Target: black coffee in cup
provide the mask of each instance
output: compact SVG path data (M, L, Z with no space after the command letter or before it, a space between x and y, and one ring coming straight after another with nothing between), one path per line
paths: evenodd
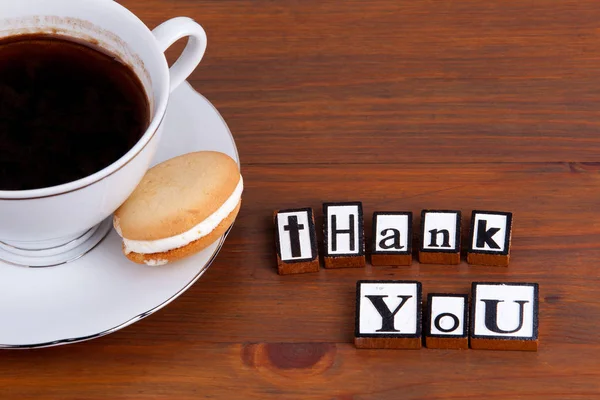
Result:
M0 39L0 190L23 190L45 188L74 181L100 171L119 159L137 143L148 127L150 119L149 102L141 81L130 67L114 56L93 45L58 36L37 34L16 36Z

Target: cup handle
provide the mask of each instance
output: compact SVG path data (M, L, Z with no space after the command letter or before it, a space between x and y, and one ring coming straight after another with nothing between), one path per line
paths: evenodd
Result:
M162 52L166 51L174 42L184 37L189 37L187 45L182 53L175 63L170 67L170 92L172 92L182 83L186 80L198 65L203 58L207 45L207 39L205 31L200 25L190 18L186 17L177 17L166 21L155 28L152 32L156 38L159 47Z

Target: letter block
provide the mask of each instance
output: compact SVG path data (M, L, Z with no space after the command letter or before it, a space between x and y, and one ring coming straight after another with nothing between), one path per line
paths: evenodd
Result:
M469 244L469 248L467 252L467 263L472 264L490 266L508 266L509 263L512 227L512 213L505 212L485 211L480 211L476 210L472 212L472 217Z
M365 280L357 282L355 336L355 344L356 348L407 349L420 349L422 338L422 318L421 314L422 300L422 290L420 282L412 281L374 281Z
M539 289L537 283L511 283L476 282L472 283L470 341L471 349L508 350L537 351L538 345L538 296Z
M427 305L428 312L425 342L427 348L444 349L469 349L468 301L468 295L454 294L443 294L429 293Z
M446 264L451 265L460 263L461 239L461 212L449 210L423 210L421 214L421 246L419 252L419 261L424 264Z
M375 266L408 266L412 264L412 212L376 212L373 214L372 235L371 264Z
M283 275L313 272L318 272L320 269L317 246L316 232L312 208L303 208L299 209L293 209L279 210L274 213L274 217L276 230L276 248L278 267L278 274Z
M361 202L348 202L346 203L323 203L324 223L323 227L324 237L324 264L325 268L340 268L365 267L365 257L364 226L362 204Z

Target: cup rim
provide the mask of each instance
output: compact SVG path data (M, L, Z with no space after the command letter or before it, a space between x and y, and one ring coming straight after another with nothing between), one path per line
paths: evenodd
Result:
M148 26L127 8L120 4L114 1L98 0L86 0L84 1L95 3L102 3L102 7L111 7L116 12L126 13L129 17L142 26L149 40L153 41L155 49L161 55L162 67L165 78L158 89L159 93L164 93L163 96L158 95L158 102L155 113L146 130L142 136L130 150L118 159L106 167L95 173L80 179L62 184L44 188L21 190L0 190L0 201L11 200L30 200L57 196L77 191L92 185L112 175L120 170L136 157L148 144L157 132L165 117L170 95L170 77L168 64L164 53L159 49L154 36Z

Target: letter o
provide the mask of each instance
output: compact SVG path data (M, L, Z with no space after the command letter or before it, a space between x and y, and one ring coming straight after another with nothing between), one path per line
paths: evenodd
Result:
M444 313L440 314L436 317L434 322L435 326L438 330L442 332L447 333L451 332L458 328L460 322L458 318L454 314L448 313ZM451 317L453 321L453 325L452 327L448 329L444 329L441 325L440 323L442 318L444 318L445 317Z

